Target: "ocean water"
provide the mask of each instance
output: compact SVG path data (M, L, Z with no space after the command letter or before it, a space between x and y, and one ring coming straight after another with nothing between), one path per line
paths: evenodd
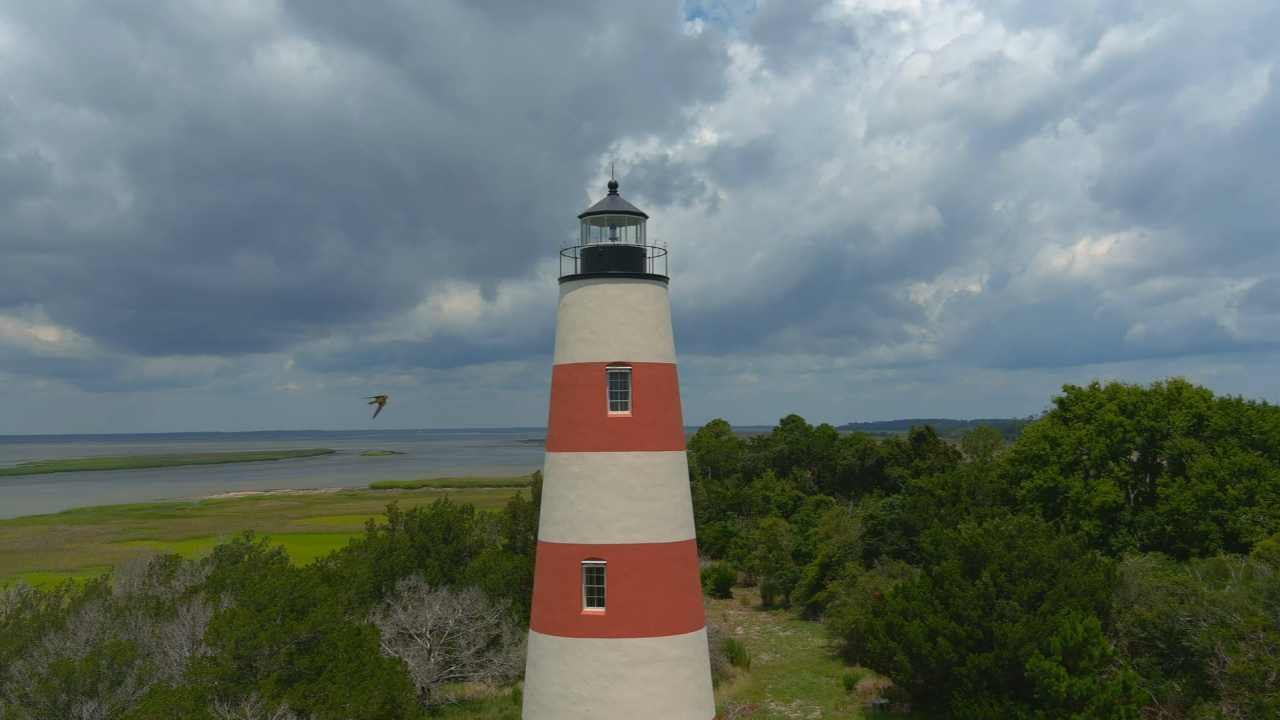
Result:
M0 518L59 512L70 508L182 498L235 491L367 486L368 482L469 476L488 477L524 475L542 467L545 446L527 441L545 439L545 429L494 431L266 432L262 433L81 436L0 437L0 468L32 461L61 458L326 448L337 451L333 455L265 462L0 477ZM404 454L366 457L359 454L368 450L393 450Z

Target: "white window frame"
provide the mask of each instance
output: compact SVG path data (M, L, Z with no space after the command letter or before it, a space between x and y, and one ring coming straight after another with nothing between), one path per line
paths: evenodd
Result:
M600 560L583 560L582 565L582 584L583 612L604 612L607 604L607 562ZM600 578L603 582L600 586L600 606L593 606L589 604L587 577L587 568L597 568L601 570Z
M634 403L634 388L632 368L628 365L612 365L606 367L606 407L609 415L631 415ZM617 401L625 403L625 409L615 409L614 390L612 386L612 382L614 374L625 374L627 387L625 401Z

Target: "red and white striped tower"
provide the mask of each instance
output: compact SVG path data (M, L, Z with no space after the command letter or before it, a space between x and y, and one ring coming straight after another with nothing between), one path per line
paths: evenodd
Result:
M645 225L648 216L618 195L618 182L610 180L608 196L582 214L578 244L563 250L546 456L523 706L523 720L712 720L715 715L669 300L665 249L648 243Z

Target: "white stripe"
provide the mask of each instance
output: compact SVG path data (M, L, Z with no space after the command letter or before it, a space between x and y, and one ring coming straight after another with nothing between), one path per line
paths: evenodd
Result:
M681 451L658 452L549 452L545 455L539 539L547 542L607 544L675 542L696 538L686 453Z
M655 638L603 639L564 638L529 632L523 720L711 720L716 714L709 663L706 631L702 629L688 634Z
M643 362L676 363L668 292L665 284L655 281L636 279L590 279L572 281L561 284L557 322L554 364L593 362Z

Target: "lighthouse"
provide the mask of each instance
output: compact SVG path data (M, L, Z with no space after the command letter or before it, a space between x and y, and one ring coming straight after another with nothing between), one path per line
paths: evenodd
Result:
M522 714L524 720L713 720L715 711L668 292L667 252L646 236L647 215L619 195L617 181L609 181L607 196L580 215L579 238L561 251L560 287L541 509Z

